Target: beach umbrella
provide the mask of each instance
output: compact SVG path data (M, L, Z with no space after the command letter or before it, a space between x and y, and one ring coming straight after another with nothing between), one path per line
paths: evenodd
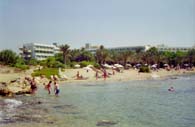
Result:
M115 67L119 68L123 68L123 66L119 64L114 64Z
M80 66L81 65L77 64L73 66L76 68L80 68Z
M135 65L136 67L140 67L142 65L138 63L138 64Z
M106 68L111 68L113 67L107 64L102 65Z
M154 64L150 67L154 68L157 68L157 64Z
M132 67L132 65L130 64L126 64L127 67Z
M165 67L166 67L170 66L167 64L162 65Z

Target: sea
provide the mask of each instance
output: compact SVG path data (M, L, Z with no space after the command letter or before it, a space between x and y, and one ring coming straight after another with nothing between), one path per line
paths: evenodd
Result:
M169 77L162 79L156 78L148 80L125 81L109 82L105 81L101 82L75 83L65 83L60 86L60 93L58 97L55 96L53 90L50 96L44 88L40 87L35 95L17 95L11 98L7 97L0 97L0 127L73 127L144 127L195 127L195 75L186 75L184 76L179 76ZM172 91L167 90L171 87L173 87Z

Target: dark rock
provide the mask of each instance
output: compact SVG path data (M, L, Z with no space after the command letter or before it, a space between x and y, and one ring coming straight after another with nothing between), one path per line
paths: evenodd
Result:
M103 120L98 122L97 122L96 126L109 126L118 124L118 122L107 120Z
M36 102L39 104L42 104L42 102L40 101Z
M59 109L70 108L74 108L74 106L72 105L57 105L59 106L55 106L52 108Z
M6 86L8 84L5 82L0 82L0 85Z
M13 96L13 92L9 91L8 89L4 88L5 89L0 89L0 95L3 96Z

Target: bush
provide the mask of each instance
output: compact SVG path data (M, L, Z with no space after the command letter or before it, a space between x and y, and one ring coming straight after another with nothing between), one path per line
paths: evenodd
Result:
M98 63L94 63L94 67L98 69L100 69L101 68L99 64Z
M58 61L54 62L54 63L52 67L57 68L64 68L66 66L64 64Z
M3 64L10 65L14 65L16 62L18 58L18 57L15 52L14 52L11 50L2 50L0 53L0 60Z
M81 67L85 67L89 65L94 65L96 63L88 61L87 61L83 61L79 63L81 66Z
M35 76L39 76L44 75L48 78L50 78L52 74L53 75L58 75L59 76L58 72L58 68L44 68L40 70L36 70L30 75Z
M64 64L59 61L55 61L57 60L53 57L50 57L45 60L40 61L40 65L48 68L59 68L59 67L63 68L66 66Z
M17 63L13 66L22 70L26 70L30 68L29 67L28 65L25 65Z
M35 59L29 59L31 60L27 61L27 64L30 65L34 65L34 66L38 64L38 61Z
M150 72L150 70L148 66L144 66L140 67L140 68L139 72L148 73Z

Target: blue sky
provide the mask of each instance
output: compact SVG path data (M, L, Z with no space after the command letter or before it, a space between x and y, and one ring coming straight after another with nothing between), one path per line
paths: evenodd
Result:
M68 44L73 48L79 48L86 43L97 44L102 44L108 47L123 46L140 45L153 44L151 45L164 44L171 46L191 46L195 44L195 0L0 0L0 49L9 48L16 50L24 43L36 42L45 43L50 43L57 42L60 44Z

